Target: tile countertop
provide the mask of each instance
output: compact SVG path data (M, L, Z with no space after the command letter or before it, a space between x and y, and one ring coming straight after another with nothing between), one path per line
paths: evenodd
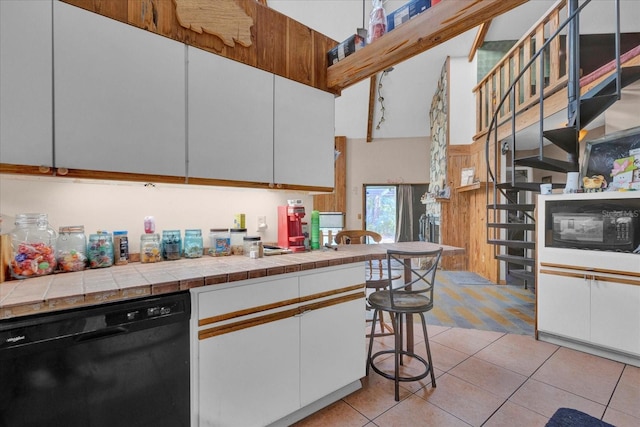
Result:
M406 250L432 250L443 246L444 256L463 254L465 249L424 242L406 242L400 243L362 245L339 245L338 250L324 249L309 252L270 256L253 260L245 256L212 257L207 255L196 259L185 259L155 263L130 263L129 265L56 274L22 280L16 280L0 283L0 320L14 317L97 304L114 301L179 291L192 288L331 266L384 258L387 249Z

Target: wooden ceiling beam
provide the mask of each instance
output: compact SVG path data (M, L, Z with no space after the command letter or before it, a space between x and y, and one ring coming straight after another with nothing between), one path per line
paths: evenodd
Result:
M330 90L336 93L373 75L453 38L522 4L529 0L447 0L439 3L390 32L384 35L373 43L361 49L328 68L327 73L327 85Z
M482 45L487 34L491 23L491 19L481 24L479 28L473 43L467 60L471 63L477 51Z

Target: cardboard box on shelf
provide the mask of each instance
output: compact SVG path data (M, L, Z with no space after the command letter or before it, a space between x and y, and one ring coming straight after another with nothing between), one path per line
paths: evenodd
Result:
M423 12L431 7L432 1L430 0L410 0L409 2L387 15L387 32L391 31L398 26L408 21L415 16Z
M366 31L365 35L359 34L355 34L351 36L347 39L327 52L328 62L329 66L333 65L346 57L354 53L366 45Z

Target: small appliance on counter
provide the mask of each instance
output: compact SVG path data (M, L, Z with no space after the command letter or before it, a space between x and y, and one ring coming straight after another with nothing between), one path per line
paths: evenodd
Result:
M302 219L305 215L305 210L301 200L288 200L288 205L282 206L278 206L278 246L282 248L287 248L293 252L302 252L306 250L305 245L305 236L302 229Z
M319 212L320 246L328 245L333 245L335 236L344 229L345 215L343 212Z

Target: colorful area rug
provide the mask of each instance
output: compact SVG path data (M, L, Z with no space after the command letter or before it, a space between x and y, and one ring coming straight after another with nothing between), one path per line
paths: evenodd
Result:
M426 314L426 319L429 324L454 327L533 335L534 331L535 307L535 294L529 289L518 286L493 284L485 279L486 284L478 284L466 282L474 286L457 284L454 279L458 276L471 277L454 272L439 270L436 275L436 286L434 290L434 308Z

